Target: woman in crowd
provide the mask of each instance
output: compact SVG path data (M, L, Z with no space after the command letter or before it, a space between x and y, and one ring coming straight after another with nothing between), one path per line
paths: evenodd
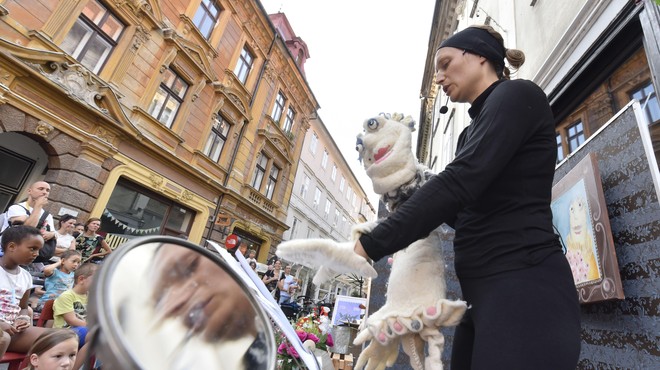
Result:
M282 274L281 265L281 261L275 260L272 266L272 269L269 267L268 271L263 276L262 280L275 299L275 300L279 302L279 294L278 283L280 278Z
M97 264L102 263L104 257L112 251L103 237L97 234L97 232L101 226L101 220L98 218L89 218L85 224L85 231L76 238L76 249L82 254L82 263L88 262L97 263Z
M76 248L75 238L72 234L76 223L76 219L75 216L69 214L65 214L60 217L58 223L59 227L56 232L57 242L56 247L55 256L60 256L67 250L75 250Z

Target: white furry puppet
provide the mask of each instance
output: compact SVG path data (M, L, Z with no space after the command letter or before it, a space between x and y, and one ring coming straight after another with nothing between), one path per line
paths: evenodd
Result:
M366 320L354 342L357 345L371 341L359 356L356 368L383 369L395 363L401 345L410 359L411 366L415 369L442 369L441 354L445 340L439 329L443 326L452 326L457 324L467 308L465 301L451 301L446 299L446 286L444 276L444 261L440 246L439 231L435 230L426 238L417 241L394 255L388 284L386 304ZM364 132L358 136L357 149L376 192L391 211L396 211L397 206L410 197L432 174L423 166L415 163L412 151L411 136L414 126L413 119L396 113L392 116L382 114L364 121ZM317 285L339 273L357 273L369 277L376 277L376 272L366 259L354 253L353 248L360 235L373 229L377 223L364 223L353 228L352 242L339 243L325 239L306 239L284 242L278 246L278 256L313 267L320 267L313 281ZM425 341L428 345L428 356L424 352Z

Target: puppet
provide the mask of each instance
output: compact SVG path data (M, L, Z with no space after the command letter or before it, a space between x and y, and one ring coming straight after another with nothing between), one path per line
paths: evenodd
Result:
M457 324L467 308L466 302L446 300L445 265L440 246L440 230L436 229L428 237L417 241L394 255L388 283L386 303L363 323L353 344L357 345L371 341L359 356L356 368L382 369L395 364L400 344L410 359L411 366L415 369L442 369L441 354L444 344L444 337L439 329L444 326L453 326ZM392 115L383 114L366 120L363 125L364 132L358 135L356 147L368 176L372 181L374 190L392 213L433 175L424 165L416 164L412 150L411 134L415 123L410 116L406 117L396 113ZM352 241L340 243L325 239L304 239L287 241L278 246L277 256L319 269L312 282L317 285L340 273L357 273L372 278L376 276L376 272L367 260L353 252L353 248L361 233L370 232L378 222L359 224L352 229ZM425 342L429 348L425 357Z

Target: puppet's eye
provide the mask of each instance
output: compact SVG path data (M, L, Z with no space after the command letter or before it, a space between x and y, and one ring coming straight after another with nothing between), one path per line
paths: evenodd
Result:
M363 144L359 143L356 146L356 151L361 152L362 152L363 148L364 150Z
M367 121L367 126L370 130L374 130L378 129L379 125L379 122L375 119L371 119Z

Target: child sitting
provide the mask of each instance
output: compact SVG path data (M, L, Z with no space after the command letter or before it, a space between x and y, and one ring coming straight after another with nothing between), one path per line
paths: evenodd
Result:
M67 290L72 289L74 281L74 272L80 264L81 260L81 253L75 250L67 250L62 254L61 258L58 262L45 266L43 273L46 277L44 285L45 287L45 292L39 300L35 310L40 312L46 301L57 298L64 292Z
M86 308L87 304L87 294L92 284L97 265L90 263L85 263L76 269L74 273L74 287L62 293L55 301L53 306L54 312L54 328L70 328L78 334L79 340L79 347L83 346L85 342L85 338L87 334L86 319L87 312Z
M67 329L59 329L45 332L37 339L30 349L27 356L29 363L27 370L68 370L72 369L75 362L78 351L78 336L74 331Z
M33 227L20 225L8 228L2 234L1 244L4 254L0 259L0 326L2 338L0 340L0 357L8 350L14 352L27 352L38 337L47 329L39 327L32 327L32 321L31 312L27 305L32 285L32 276L18 265L27 265L33 262L43 245L44 241L40 230Z

